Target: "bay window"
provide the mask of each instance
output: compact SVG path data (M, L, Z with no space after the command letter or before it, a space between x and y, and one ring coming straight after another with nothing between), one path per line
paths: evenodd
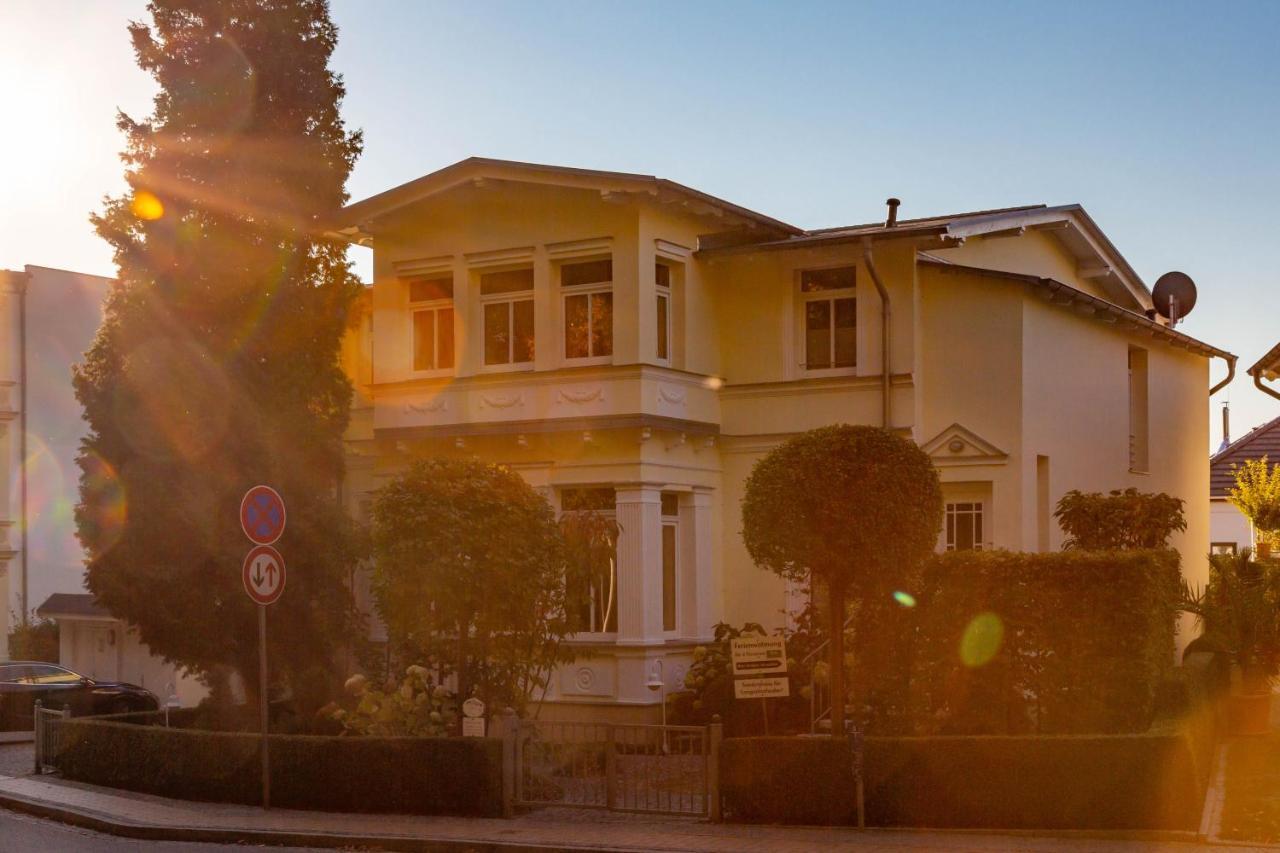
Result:
M611 258L562 264L560 268L560 283L563 294L564 318L564 358L569 359L606 359L612 355L613 337L612 264Z
M657 360L670 363L671 318L671 267L660 262L655 264L657 343Z
M407 284L412 323L412 354L414 371L435 371L452 369L454 365L454 329L453 282L450 276L429 278L425 277L409 279Z

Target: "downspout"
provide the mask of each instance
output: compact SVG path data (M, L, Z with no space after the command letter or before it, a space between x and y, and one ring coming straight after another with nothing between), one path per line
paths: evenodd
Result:
M21 548L20 571L21 624L26 628L29 624L28 579L28 471L29 465L27 446L27 345L26 298L30 277L29 273L23 275L18 289L19 361L19 405L20 409L19 430L19 457Z
M882 357L881 362L882 408L882 426L887 429L892 429L891 392L890 338L891 303L888 293L879 275L874 262L870 239L864 241L863 261L881 300L882 309L881 318Z
M1228 354L1224 357L1228 364L1228 374L1222 381L1210 388L1209 393L1209 397L1227 385L1234 379L1236 368L1237 356ZM1267 389L1263 388L1269 393L1273 393Z
M1268 386L1264 384L1261 371L1252 374L1255 387L1274 398L1280 399L1280 393Z

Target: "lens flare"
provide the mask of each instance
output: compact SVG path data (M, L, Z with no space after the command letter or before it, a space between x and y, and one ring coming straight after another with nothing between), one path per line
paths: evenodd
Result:
M724 382L722 378L715 376L710 376L703 380L703 386L710 390L718 390L722 388L724 384Z
M892 597L898 604L906 608L912 608L916 606L916 599L910 593L903 591L895 591Z
M95 453L88 452L81 458L83 501L80 517L81 540L87 551L95 557L107 552L118 543L123 534L127 517L127 502L124 485L113 466Z
M130 207L132 213L140 219L151 221L160 219L164 214L164 205L156 195L146 190L137 190L134 195Z
M1004 630L1003 622L998 615L992 612L984 612L973 618L965 628L960 643L960 660L966 667L977 668L986 665L997 655L1002 645Z

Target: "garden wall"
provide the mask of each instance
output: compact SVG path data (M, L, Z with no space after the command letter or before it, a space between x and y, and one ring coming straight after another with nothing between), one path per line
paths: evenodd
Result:
M487 738L380 738L271 735L271 802L279 807L338 811L435 815L499 816L502 812L502 784L501 741ZM61 741L54 762L63 777L88 783L183 799L254 804L261 802L260 738L255 734L201 731L96 719L74 719L55 723Z
M1146 829L1189 830L1197 827L1220 717L1211 655L1193 655L1166 686L1161 698L1162 714L1147 732L1116 735L1022 735L867 738L865 748L865 800L869 826L1035 829ZM849 742L818 738L746 738L725 740L721 757L721 787L727 817L732 820L810 824L851 824L857 822Z

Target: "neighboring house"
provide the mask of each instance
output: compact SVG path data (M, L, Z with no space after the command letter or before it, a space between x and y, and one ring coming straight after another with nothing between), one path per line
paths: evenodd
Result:
M1252 548L1256 542L1252 523L1228 500L1228 493L1235 482L1235 468L1247 462L1267 457L1271 463L1280 464L1280 417L1252 430L1244 436L1222 448L1210 458L1210 477L1211 551L1215 553L1235 553L1246 547Z
M59 627L60 665L95 680L128 682L145 688L156 694L163 705L172 695L184 706L195 705L208 694L207 687L178 667L152 655L146 645L137 638L136 630L98 605L91 594L54 593L36 611L39 616L56 620Z
M1035 206L899 221L892 206L886 222L809 232L670 181L648 176L472 158L344 208L332 224L332 232L374 249L374 285L343 352L356 388L344 498L353 514L367 514L368 495L415 458L437 455L475 457L512 466L562 512L595 507L618 520L617 613L572 640L580 659L557 672L548 694L551 716L652 716L659 698L645 683L660 672L671 689L679 688L694 646L709 639L716 622L782 624L804 592L753 566L741 539L740 501L752 465L787 436L835 422L886 425L914 439L933 457L943 482L947 513L938 548L1058 549L1062 538L1051 511L1065 491L1136 487L1185 499L1188 528L1174 539L1192 583L1206 582L1209 535L1207 446L1211 359L1236 357L1155 321L1149 289L1080 206Z
M7 656L6 643L10 619L32 613L36 605L54 592L83 590L83 553L75 534L74 509L79 497L76 456L87 427L72 387L71 371L93 339L102 319L103 304L112 279L28 264L22 271L0 271L0 558L0 660Z
M1247 370L1248 374L1252 377L1257 388L1272 397L1280 400L1280 391L1267 385L1266 382L1280 380L1280 342Z

